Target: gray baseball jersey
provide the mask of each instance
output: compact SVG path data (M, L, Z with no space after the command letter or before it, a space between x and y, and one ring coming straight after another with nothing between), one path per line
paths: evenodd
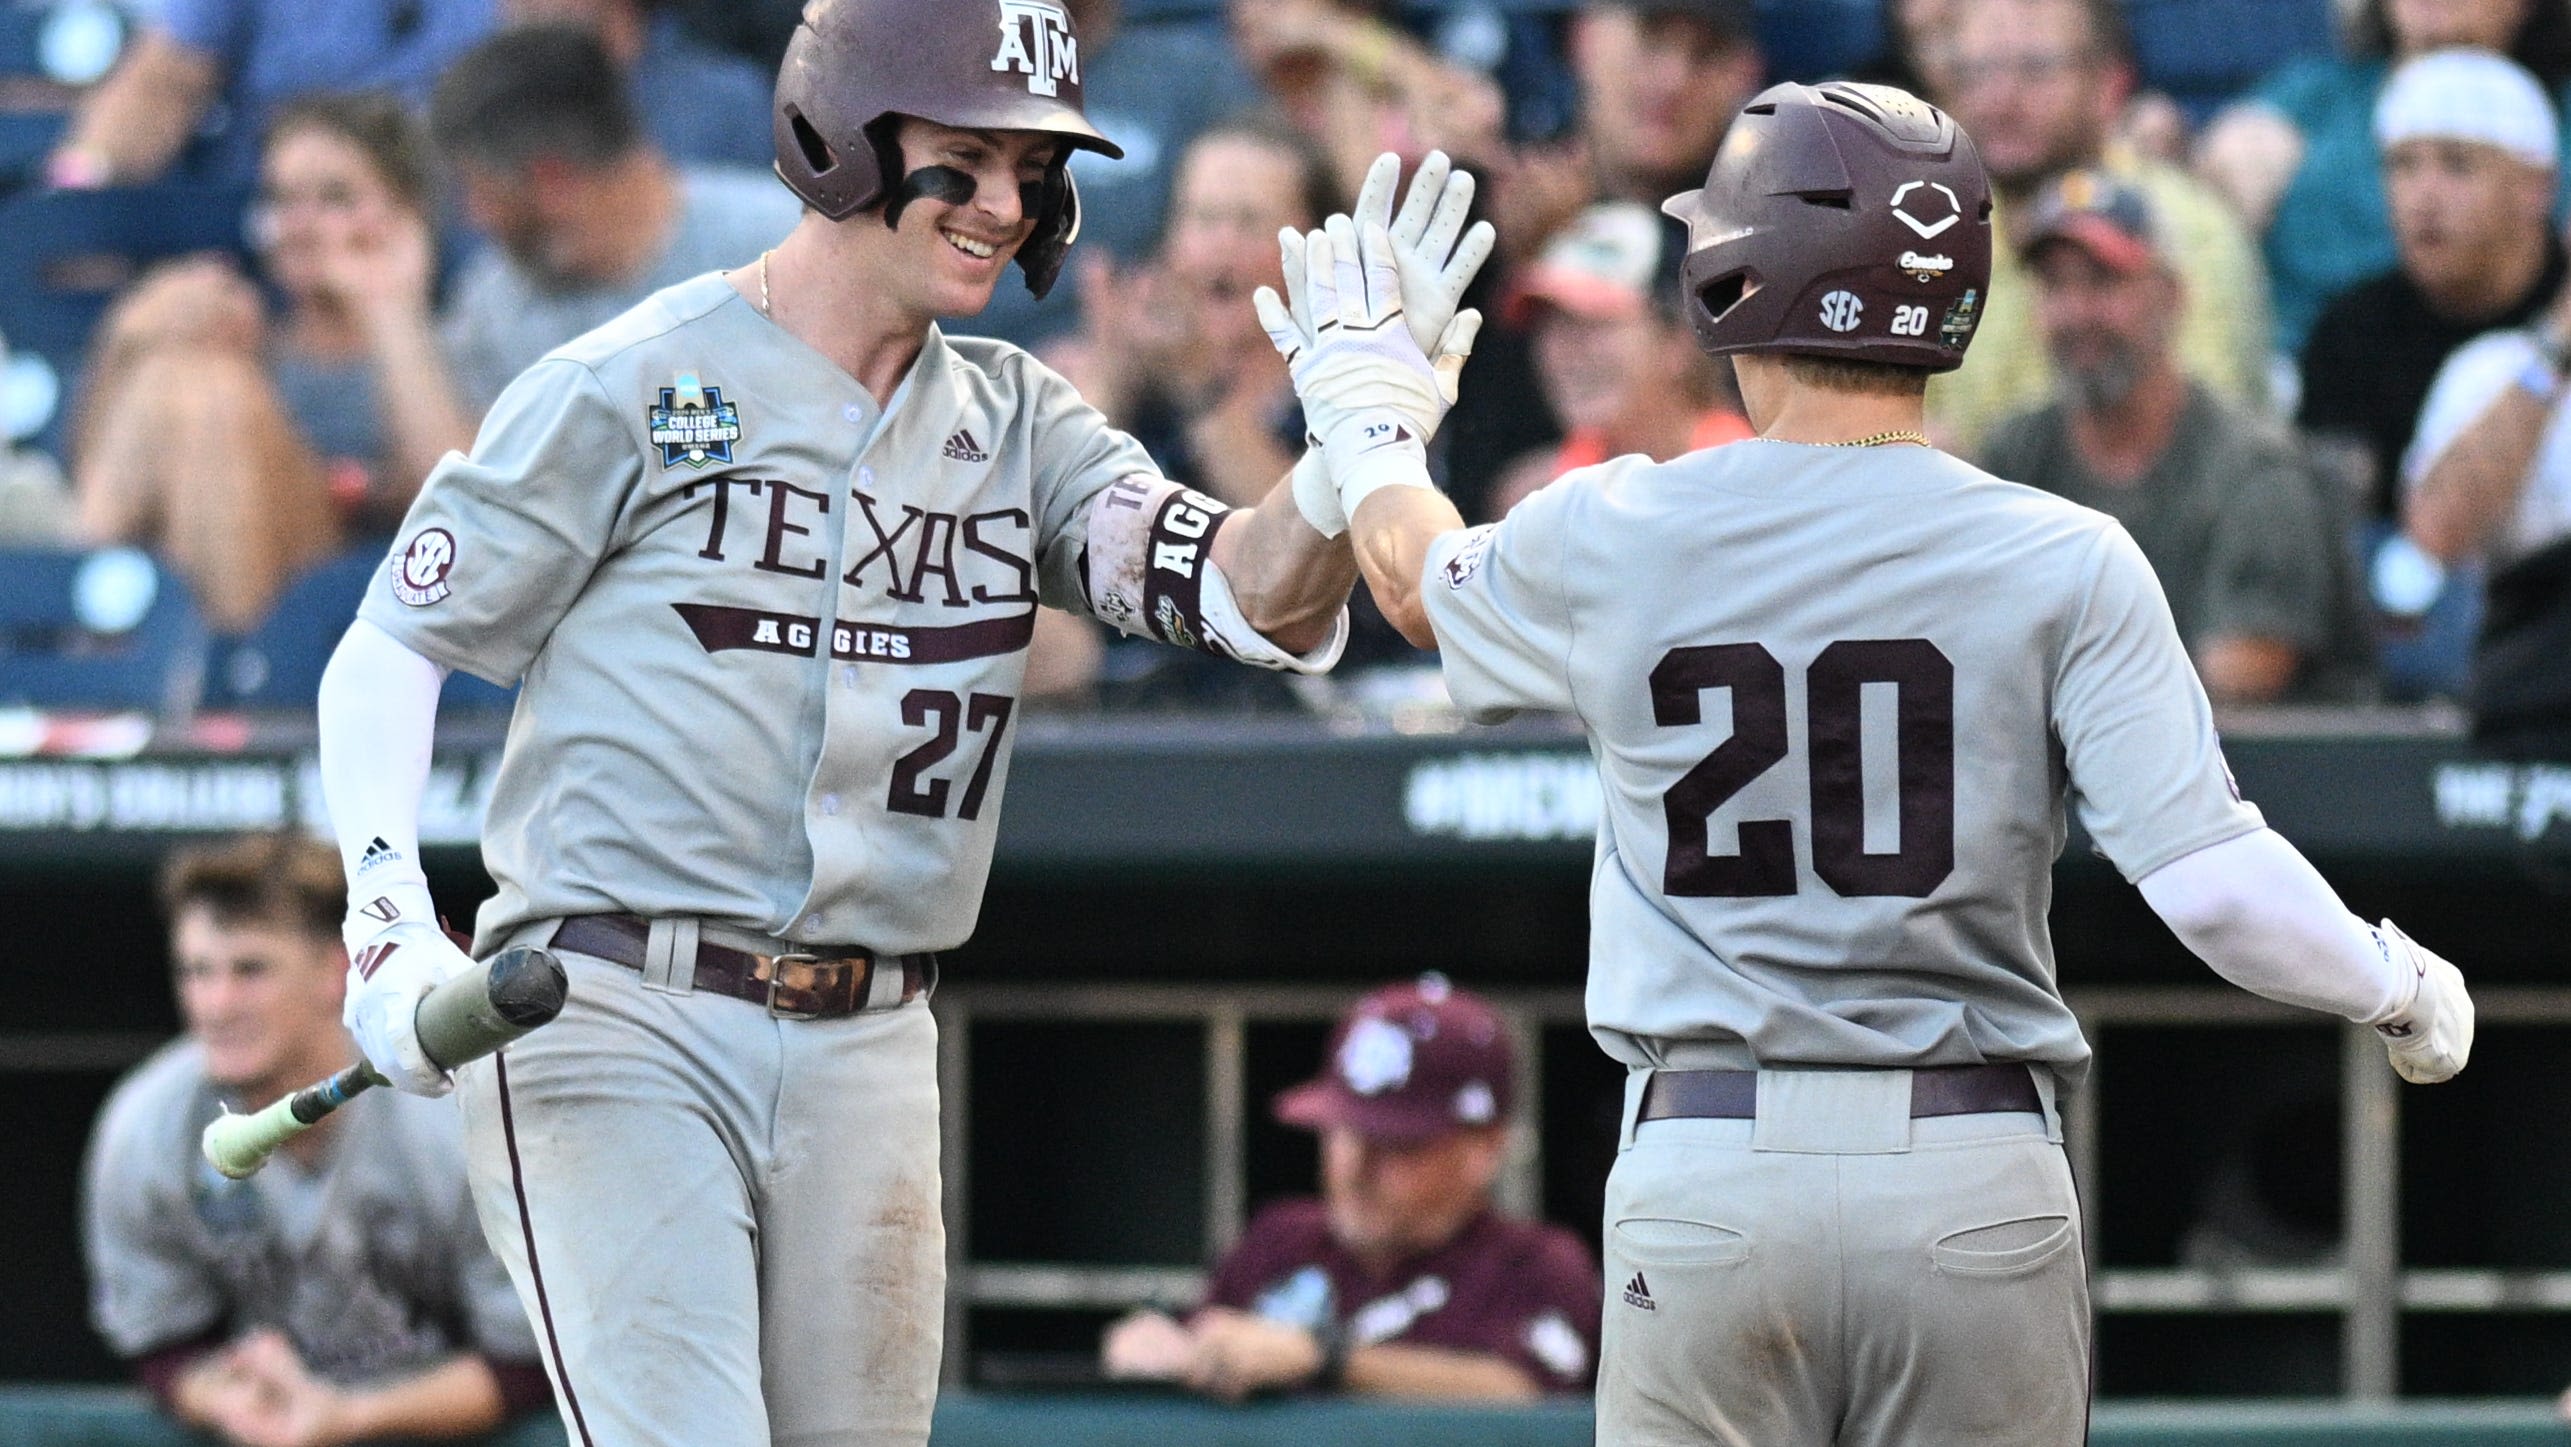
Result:
M113 1350L131 1358L211 1332L276 1327L319 1376L346 1385L407 1376L463 1350L511 1361L535 1361L536 1344L506 1273L485 1242L470 1198L457 1116L445 1103L379 1090L352 1100L332 1123L328 1155L316 1171L285 1151L247 1181L225 1180L203 1161L198 1138L222 1100L204 1076L202 1050L184 1039L165 1047L128 1075L111 1095L93 1135L85 1174L84 1221L94 1324Z
M2262 824L2230 782L2205 701L2148 564L2112 520L1918 447L1836 449L1754 440L1655 464L1629 457L1571 475L1535 494L1499 523L1438 539L1422 582L1452 698L1484 718L1522 708L1575 711L1589 727L1605 799L1594 871L1589 1020L1604 1048L1630 1065L1712 1068L1812 1065L1914 1066L2029 1059L2077 1073L2088 1050L2058 991L2046 921L2067 796L2100 849L2129 879Z
M699 917L778 939L906 952L950 948L966 938L979 910L1005 784L1017 698L1037 602L1092 612L1118 628L1272 667L1327 668L1340 642L1292 659L1244 628L1208 556L1224 507L1163 480L1139 444L1106 424L1061 378L1009 344L930 333L889 407L709 274L670 288L530 368L494 405L470 458L450 456L430 477L360 615L433 660L523 688L485 826L483 852L500 890L479 917L485 950L529 920L607 912Z

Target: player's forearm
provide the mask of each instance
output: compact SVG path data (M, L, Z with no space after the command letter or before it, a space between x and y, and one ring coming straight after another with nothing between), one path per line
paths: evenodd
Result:
M325 798L333 829L353 886L368 848L378 838L409 867L399 873L418 879L417 820L432 751L436 704L445 670L362 619L352 624L324 672L317 701L320 765Z
M2513 384L2447 447L2429 469L2403 506L2403 528L2421 549L2452 565L2477 553L2516 507L2553 404Z
M2360 1021L2379 1020L2399 1005L2405 981L2367 926L2348 911L2321 876L2288 841L2271 830L2259 830L2184 856L2137 881L2145 900L2188 947L2227 980L2263 997Z
M150 30L82 105L55 157L56 179L87 184L131 184L154 179L169 166L211 98L219 76L215 60L180 44L163 31Z
M504 1403L499 1384L487 1363L479 1355L455 1357L419 1375L372 1390L344 1394L341 1399L342 1440L353 1443L386 1439L421 1440L468 1436L484 1433L504 1421Z
M1539 1385L1517 1365L1495 1355L1413 1345L1384 1344L1354 1349L1349 1355L1343 1381L1349 1392L1397 1398L1422 1399L1528 1400L1541 1396Z
M1356 569L1343 542L1322 537L1300 514L1287 483L1278 483L1256 508L1234 513L1214 539L1212 561L1220 569L1243 616L1250 626L1281 648L1300 653L1324 643L1355 582Z
M1383 615L1416 648L1435 649L1436 639L1419 593L1430 542L1441 534L1462 528L1462 519L1450 500L1426 486L1395 486L1380 488L1361 501L1350 524L1356 561Z

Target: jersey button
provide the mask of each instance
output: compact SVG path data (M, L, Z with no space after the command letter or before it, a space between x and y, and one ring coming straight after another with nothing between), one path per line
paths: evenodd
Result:
M843 419L851 423L862 423L865 419L865 413L863 408L856 404L850 403L843 408Z
M817 932L822 928L824 921L824 913L816 912L806 917L805 926L808 932Z
M840 799L836 794L828 794L821 799L821 812L827 816L836 816L840 809Z

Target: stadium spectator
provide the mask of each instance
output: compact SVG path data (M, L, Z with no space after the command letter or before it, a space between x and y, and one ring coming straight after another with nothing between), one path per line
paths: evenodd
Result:
M2375 120L2398 254L2397 265L2333 298L2314 325L2302 355L2299 423L2322 445L2352 458L2361 482L2364 520L2394 517L2400 465L2434 377L2451 352L2484 330L2525 326L2536 318L2565 281L2565 255L2548 219L2560 149L2555 114L2535 78L2513 63L2484 51L2440 51L2404 62L2383 89Z
M764 68L739 55L698 39L677 11L654 0L500 0L506 24L569 24L591 29L623 75L636 113L651 140L666 156L683 165L733 165L765 172L773 162L772 98L775 66Z
M1531 258L1585 207L1600 200L1627 200L1655 207L1667 196L1700 185L1732 117L1759 87L1766 71L1750 0L1589 0L1571 20L1567 46L1578 88L1577 130L1564 144L1493 154L1488 160L1490 206L1504 260Z
M1198 18L1124 22L1118 0L1066 0L1081 42L1084 111L1125 150L1121 159L1088 150L1075 151L1070 167L1079 189L1082 225L1079 256L1135 266L1149 259L1161 240L1176 163L1195 136L1234 113L1259 90L1220 29ZM1014 281L998 288L982 314L947 328L1036 346L1079 329L1088 273L1076 264L1041 302Z
M1300 131L1257 113L1217 123L1187 146L1177 164L1167 228L1156 260L1124 269L1098 254L1075 263L1082 271L1084 330L1046 354L1112 422L1142 440L1167 475L1240 507L1254 504L1302 454L1303 425L1292 387L1249 301L1257 286L1282 287L1277 239L1280 228L1310 229L1334 209L1328 160Z
M157 0L151 19L111 72L83 98L64 140L47 163L48 180L61 187L141 184L159 178L178 161L203 122L212 124L201 155L191 158L191 170L212 178L247 180L258 170L260 144L278 107L305 93L387 89L417 105L449 62L491 29L495 0L220 0Z
M1753 435L1716 366L1699 348L1678 307L1677 257L1684 240L1658 212L1632 201L1594 204L1552 240L1510 297L1511 319L1531 332L1537 372L1546 401L1568 432L1562 442L1523 458L1503 474L1485 508L1493 521L1527 494L1571 470L1635 452L1659 461Z
M2274 307L2276 351L2298 356L2313 324L2333 296L2396 265L2397 253L2374 124L2380 94L2392 69L2410 59L2443 48L2466 47L2505 53L2535 75L2558 102L2571 96L2571 9L2553 0L2365 0L2358 12L2350 55L2312 57L2290 62L2209 123L2197 146L2197 169L2226 193L2263 243Z
M2280 424L2241 408L2180 372L2172 350L2183 282L2156 236L2153 213L2140 189L2099 172L2081 171L2054 182L2034 203L2020 245L2036 280L2039 320L2057 379L2058 399L1995 428L1983 460L1990 471L2106 513L2123 523L2152 565L2209 696L2218 704L2347 697L2362 683L2366 641L2357 617L2344 525L2297 443Z
M801 213L796 199L772 177L722 168L677 167L643 134L620 75L598 38L577 26L529 25L494 34L457 61L438 83L429 111L432 135L461 188L468 217L493 243L459 276L446 320L446 342L460 384L477 417L518 373L556 346L599 326L661 288L706 271L739 265L782 239Z
M2448 358L2428 393L2405 465L2401 523L2407 544L2439 568L2479 572L2487 577L2485 611L2466 697L2474 715L2476 737L2508 752L2571 760L2571 388L2571 287L2556 293L2541 320L2528 329L2492 333L2466 344Z
M148 543L170 560L216 627L232 632L258 624L286 582L349 538L391 532L437 458L470 442L471 423L451 379L433 323L434 248L426 148L406 108L394 97L315 94L285 104L270 128L251 233L276 305L225 262L196 257L151 273L111 311L92 350L71 442L80 531L88 541Z
M458 1122L447 1104L378 1089L288 1143L261 1173L236 1182L211 1174L199 1152L199 1132L221 1109L254 1107L343 1068L355 1051L338 1018L347 964L338 929L344 896L336 851L311 839L271 834L186 850L172 856L161 881L184 1033L120 1081L95 1126L85 1172L84 1229L95 1327L174 1419L237 1447L292 1447L478 1434L552 1405L528 1319L472 1216Z
M1323 1075L1278 1097L1279 1119L1321 1132L1322 1197L1285 1200L1260 1212L1213 1272L1203 1306L1183 1321L1149 1310L1126 1317L1105 1334L1101 1360L1110 1377L1170 1380L1228 1400L1270 1390L1340 1391L1392 1397L1513 1399L1587 1390L1593 1379L1600 1320L1600 1279L1587 1247L1561 1227L1513 1219L1492 1209L1490 1193L1507 1153L1513 1096L1513 1056L1502 1021L1487 1003L1431 975L1367 995L1339 1021Z
M1880 0L1878 11L1879 52L1872 61L1856 69L1850 78L1872 83L1889 84L1922 96L1945 94L1952 89L1942 69L1951 53L1951 31L1958 0Z
M2270 333L2260 267L2251 241L2218 195L2178 167L2135 154L2112 140L2134 86L2134 44L2118 0L1977 0L1954 10L1946 93L1936 97L1973 136L1993 182L1996 204L1992 282L1974 344L1961 369L1932 380L1927 400L1932 429L1969 452L2001 417L2041 404L2052 393L2050 368L2034 317L2033 290L2016 253L2013 216L2045 182L2073 168L2107 169L2134 182L2148 195L2184 284L2184 311L2175 339L2181 368L2233 399L2260 406L2266 399ZM1925 234L1920 254L1933 265L1939 253Z
M1483 157L1459 156L1486 183L1487 209L1497 229L1501 263L1485 273L1494 295L1504 293L1511 276L1538 256L1552 236L1597 201L1631 201L1655 208L1669 195L1699 186L1732 117L1758 88L1766 69L1749 0L1590 0L1571 20L1567 44L1578 85L1578 117L1573 135L1559 145L1529 145ZM1493 515L1493 490L1529 451L1558 443L1563 428L1546 404L1527 334L1486 302L1486 324L1458 404L1440 433L1450 488L1467 516Z
M1227 0L1234 48L1270 99L1297 129L1312 137L1332 159L1334 191L1353 198L1376 156L1390 149L1412 160L1438 148L1465 160L1491 155L1504 139L1508 101L1499 86L1483 72L1450 62L1359 0Z

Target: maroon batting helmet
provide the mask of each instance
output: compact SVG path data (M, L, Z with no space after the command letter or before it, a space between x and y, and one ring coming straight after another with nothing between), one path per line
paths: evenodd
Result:
M1079 46L1069 13L1058 0L811 0L786 50L774 97L776 172L815 211L834 221L887 201L887 224L894 224L909 194L943 191L931 168L905 176L895 132L899 115L910 115L957 128L1042 131L1116 159L1124 154L1083 116ZM1037 227L1016 257L1031 290L1040 297L1048 290L1078 229L1077 195L1067 171L1068 150L1027 200Z
M1682 270L1688 317L1708 353L1782 352L1871 361L1943 371L1959 366L1987 296L1991 268L1990 187L1975 146L1951 116L1897 88L1835 81L1817 85L1779 84L1758 95L1734 120L1701 189L1671 197L1662 209L1689 225L1690 242Z

